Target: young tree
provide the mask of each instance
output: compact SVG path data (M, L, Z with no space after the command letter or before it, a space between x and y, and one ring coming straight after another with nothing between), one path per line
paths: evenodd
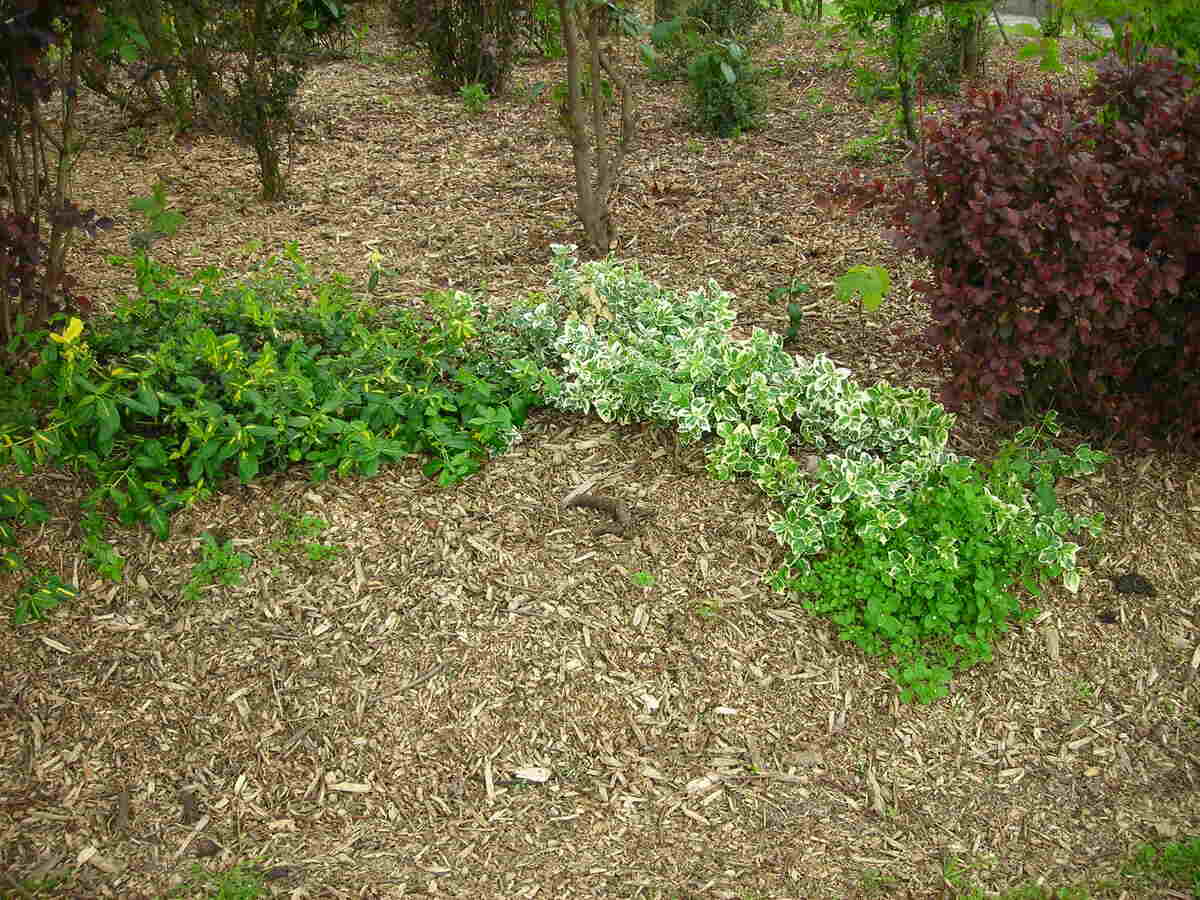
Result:
M960 72L966 74L978 72L983 62L982 46L983 22L987 12L992 8L992 0L843 0L841 7L843 17L862 35L878 38L877 26L881 23L888 23L882 37L886 43L899 90L902 123L908 140L915 140L916 129L913 111L916 83L916 73L920 60L919 40L923 23L922 12L939 7L956 45Z
M948 0L943 6L943 16L959 56L959 72L965 76L976 76L981 74L984 60L984 42L983 31L987 16L992 10L993 3L982 3L978 0Z
M578 212L589 242L596 251L606 254L612 247L615 231L611 218L610 197L625 156L634 141L633 105L628 83L615 66L607 48L601 45L601 27L610 5L602 0L557 0L567 64L567 109L575 173ZM620 114L619 137L614 140L608 111L609 97L613 92L618 96ZM606 91L605 76L610 86Z

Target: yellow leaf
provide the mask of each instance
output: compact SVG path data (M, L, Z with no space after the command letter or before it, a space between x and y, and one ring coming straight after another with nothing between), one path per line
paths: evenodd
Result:
M73 317L62 334L51 333L50 337L57 342L62 343L72 343L79 337L83 329L83 324L81 320Z

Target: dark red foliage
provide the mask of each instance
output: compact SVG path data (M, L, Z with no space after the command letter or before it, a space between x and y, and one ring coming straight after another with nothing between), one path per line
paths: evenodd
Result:
M974 406L993 413L1019 397L1102 418L1116 431L1140 443L1152 438L1200 439L1200 109L1200 95L1190 94L1191 82L1171 57L1160 55L1130 67L1109 59L1099 69L1096 84L1084 94L1025 93L1010 79L1003 90L970 92L963 105L944 121L925 120L919 148L910 161L911 176L894 186L846 178L834 189L835 198L855 209L884 203L893 226L887 237L934 264L933 280L913 285L929 300L933 322L925 337L947 357L952 375L941 396L948 408Z
M59 193L55 179L65 177L46 163L52 144L35 109L58 92L72 107L77 97L71 65L53 66L46 50L58 43L60 53L82 53L100 15L94 0L0 0L0 160L0 182L5 202L0 208L0 364L12 364L11 339L25 332L41 329L56 312L88 311L91 301L73 293L74 281L65 269L71 232L79 229L94 237L97 229L111 228L112 219L97 217L95 210L82 211ZM63 133L56 138L59 143L74 143L74 133ZM71 37L64 45L62 35Z

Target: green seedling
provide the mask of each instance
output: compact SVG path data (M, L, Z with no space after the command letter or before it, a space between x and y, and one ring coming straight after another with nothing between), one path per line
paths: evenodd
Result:
M146 220L147 227L143 230L132 233L129 238L131 246L136 250L147 252L158 240L175 234L184 220L184 216L175 208L168 206L164 184L160 181L153 186L150 195L133 199L130 204L130 210L142 213Z
M222 584L230 586L242 583L242 570L251 566L252 560L248 554L234 550L232 540L222 540L210 532L205 532L201 537L201 561L193 567L191 579L184 588L183 598L191 603L199 599L201 589L211 585Z
M784 333L783 338L785 345L796 341L799 336L799 329L803 319L804 311L803 307L797 302L787 302L786 310L789 324ZM787 285L780 286L772 290L769 295L770 301L777 302L808 293L810 289L808 285L803 283L797 278L793 277Z
M696 610L697 615L706 620L714 618L721 611L722 605L718 598L709 597L702 600L697 603Z
M858 265L851 268L835 282L835 296L839 301L848 302L858 299L860 303L860 316L864 313L873 313L878 310L890 288L890 279L885 269L877 266Z
M655 584L656 580L655 576L649 573L642 571L634 573L630 576L631 580L636 584L644 588L650 588Z
M329 528L328 522L319 517L307 515L288 520L288 536L270 544L272 550L283 552L300 549L311 562L321 562L333 558L343 552L343 548L325 544L312 540Z
M462 86L459 92L465 107L470 114L478 115L483 112L490 98L488 91L481 83L476 82Z

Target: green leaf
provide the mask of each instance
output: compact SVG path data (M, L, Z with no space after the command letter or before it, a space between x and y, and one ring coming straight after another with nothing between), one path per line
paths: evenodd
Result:
M146 414L151 417L157 416L159 412L159 403L157 394L147 383L141 382L138 388L138 398Z
M115 435L120 430L121 424L120 416L113 400L107 397L99 397L96 403L96 410L100 423L98 441L103 444L110 442Z
M12 445L11 450L13 461L24 475L31 475L33 468L33 461L26 450L21 445Z
M890 280L886 270L877 266L858 265L853 267L837 280L835 286L835 295L838 300L847 301L861 295L864 308L869 312L874 312L882 303L884 296L890 289Z
M247 483L253 480L259 471L259 457L244 450L239 454L238 471L242 483Z
M108 487L108 494L117 510L119 515L123 515L131 506L128 494L115 486Z
M152 531L159 540L164 541L169 537L169 522L166 512L158 505L152 507L147 511L146 520Z

